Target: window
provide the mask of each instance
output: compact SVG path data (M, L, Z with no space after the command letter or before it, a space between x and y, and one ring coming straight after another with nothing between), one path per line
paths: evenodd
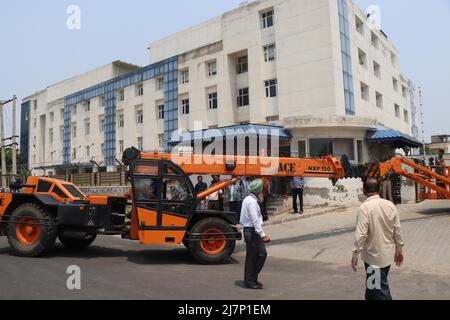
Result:
M104 156L105 154L105 145L103 142L101 145L101 155Z
M360 49L358 49L359 64L364 67L367 67L367 56L365 52Z
M64 119L64 108L62 109L60 109L60 119L63 123Z
M138 137L138 149L142 151L143 149L143 137Z
M139 124L143 124L144 117L143 112L143 110L139 109L136 112L136 123Z
M363 141L361 140L357 140L357 155L358 159L356 160L360 163L363 163Z
M208 106L210 110L217 109L218 107L218 99L217 92L213 92L208 94Z
M187 97L187 99L182 99L181 102L181 111L183 115L188 115L190 112L190 101Z
M88 100L84 102L84 108L85 112L89 112L90 110L90 100Z
M357 31L362 35L364 35L364 22L357 16L355 16L355 24L356 24L355 26Z
M105 119L102 117L100 117L99 126L100 132L104 132L105 128Z
M379 40L377 36L376 36L374 32L371 32L371 42L374 47L378 49L379 47Z
M380 64L376 63L378 62L373 61L373 65L374 73L375 76L381 79L381 68Z
M391 52L391 61L392 65L394 68L397 67L397 57L395 53L393 52Z
M73 148L72 153L72 159L75 160L77 158L76 149L77 148Z
M393 78L393 87L394 91L398 92L399 90L399 83L397 79L395 78Z
M406 110L404 110L404 121L407 123L409 123L409 112Z
M271 79L273 80L269 80L265 81L266 97L276 97L277 95L277 79Z
M34 108L35 113L37 110L38 105L38 101L36 100L34 100L33 102Z
M105 96L101 96L100 99L100 105L101 107L105 107L105 105L106 101Z
M64 139L64 126L60 126L59 130L60 136L61 143Z
M314 158L317 158L325 156L332 155L333 153L333 146L332 139L311 139L309 140L310 146L310 156Z
M402 85L402 94L404 98L407 98L408 92L408 91L407 87Z
M119 101L121 101L121 102L125 100L125 92L124 90L120 90L118 95L119 97Z
M119 153L122 154L124 153L124 142L123 140L119 140Z
M165 119L164 118L165 114L164 116L165 106L163 105L159 105L157 108L157 115L159 120Z
M156 90L159 91L163 90L164 88L164 77L158 77L156 81Z
M263 11L261 15L262 23L262 27L264 28L268 28L273 26L274 24L274 10L272 9L269 10L264 12Z
M77 112L77 105L73 104L75 105L72 105L72 115L75 116L76 116Z
M366 100L364 101L369 101L369 89L368 85L364 84L366 83L361 82L361 99Z
M248 106L249 104L249 88L238 89L238 94L237 103L238 107Z
M264 56L265 62L271 62L276 60L276 46L275 44L271 44L263 47L264 52Z
M298 158L306 158L307 156L307 150L306 145L307 141L305 140L299 140L298 143Z
M164 134L159 134L158 137L159 144L159 148L163 148L164 146Z
M72 138L76 138L77 136L77 127L75 123L73 123L72 126Z
M90 121L91 120L87 119L85 121L85 134L86 136L90 135Z
M53 122L54 120L54 112L51 112L50 115L50 121Z
M49 139L50 143L53 143L54 139L53 129L51 129L53 128L49 129Z
M181 76L180 78L181 84L185 84L189 83L190 79L189 81L189 69L186 69L181 71Z
M90 152L90 146L87 146L86 149L86 154L89 159L91 157Z
M396 104L394 105L395 111L395 116L398 118L400 118L400 106Z
M381 109L383 109L383 98L382 94L381 94L377 92L376 93L376 106Z
M214 61L208 62L207 65L207 73L208 77L212 77L217 75L217 63L214 59Z
M143 96L144 94L144 88L143 84L138 84L136 87L136 95L139 96Z
M34 128L38 127L37 126L37 120L38 119L34 118L33 125Z
M248 56L243 56L238 58L237 67L237 72L238 74L247 73L248 71Z
M120 128L124 128L124 113L122 112L118 114L118 127Z

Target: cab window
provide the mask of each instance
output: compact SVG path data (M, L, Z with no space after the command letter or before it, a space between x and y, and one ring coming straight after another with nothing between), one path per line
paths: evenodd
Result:
M185 180L172 178L164 178L163 181L162 199L170 201L189 201L193 199L193 196L188 185Z
M134 182L135 194L137 200L140 201L157 201L158 199L158 183L157 179L149 178L136 178Z

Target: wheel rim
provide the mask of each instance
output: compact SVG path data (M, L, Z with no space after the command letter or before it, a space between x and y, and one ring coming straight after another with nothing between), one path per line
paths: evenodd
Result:
M35 244L38 240L40 236L41 232L41 228L36 219L32 218L21 218L16 225L16 232L17 238L21 244L28 246Z
M212 255L216 255L219 254L225 250L227 244L227 240L221 240L219 239L224 239L225 235L224 235L222 230L217 229L213 229L211 228L212 229L207 229L203 234L203 239L200 241L202 249L208 254Z

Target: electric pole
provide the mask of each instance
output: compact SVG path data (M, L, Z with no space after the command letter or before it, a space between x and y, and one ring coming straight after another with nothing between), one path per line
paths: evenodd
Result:
M16 179L17 175L17 144L16 123L16 108L17 98L15 94L13 98L12 115L12 176L13 180Z
M1 103L0 106L0 129L1 149L1 175L2 173L1 182L1 187L5 189L7 182L6 184L7 167L6 160L5 145L4 128L4 124L3 103Z

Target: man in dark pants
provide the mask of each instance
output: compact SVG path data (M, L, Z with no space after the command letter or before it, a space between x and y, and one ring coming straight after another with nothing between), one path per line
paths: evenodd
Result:
M293 177L290 182L290 186L292 191L293 201L293 206L294 214L303 214L303 198L304 182L304 178L302 177ZM300 204L300 212L298 209L297 201L297 197L298 197Z
M395 205L390 201L380 198L379 194L380 190L380 184L378 180L371 178L364 183L364 193L368 198L361 206L358 214L356 232L356 239L354 247L351 265L353 270L356 272L360 254L365 264L366 270L366 300L392 300L388 280L389 271L392 264L395 262L397 266L401 266L404 260L403 251L404 243L402 239L400 220Z
M268 238L264 232L263 227L264 222L262 216L258 197L261 193L263 189L263 182L261 179L257 179L249 185L249 191L252 193L243 200L240 223L244 228L244 237L246 244L246 256L244 282L246 288L255 289L262 289L263 285L258 281L258 277L264 266L267 256L267 252L264 244L270 242L270 238Z

